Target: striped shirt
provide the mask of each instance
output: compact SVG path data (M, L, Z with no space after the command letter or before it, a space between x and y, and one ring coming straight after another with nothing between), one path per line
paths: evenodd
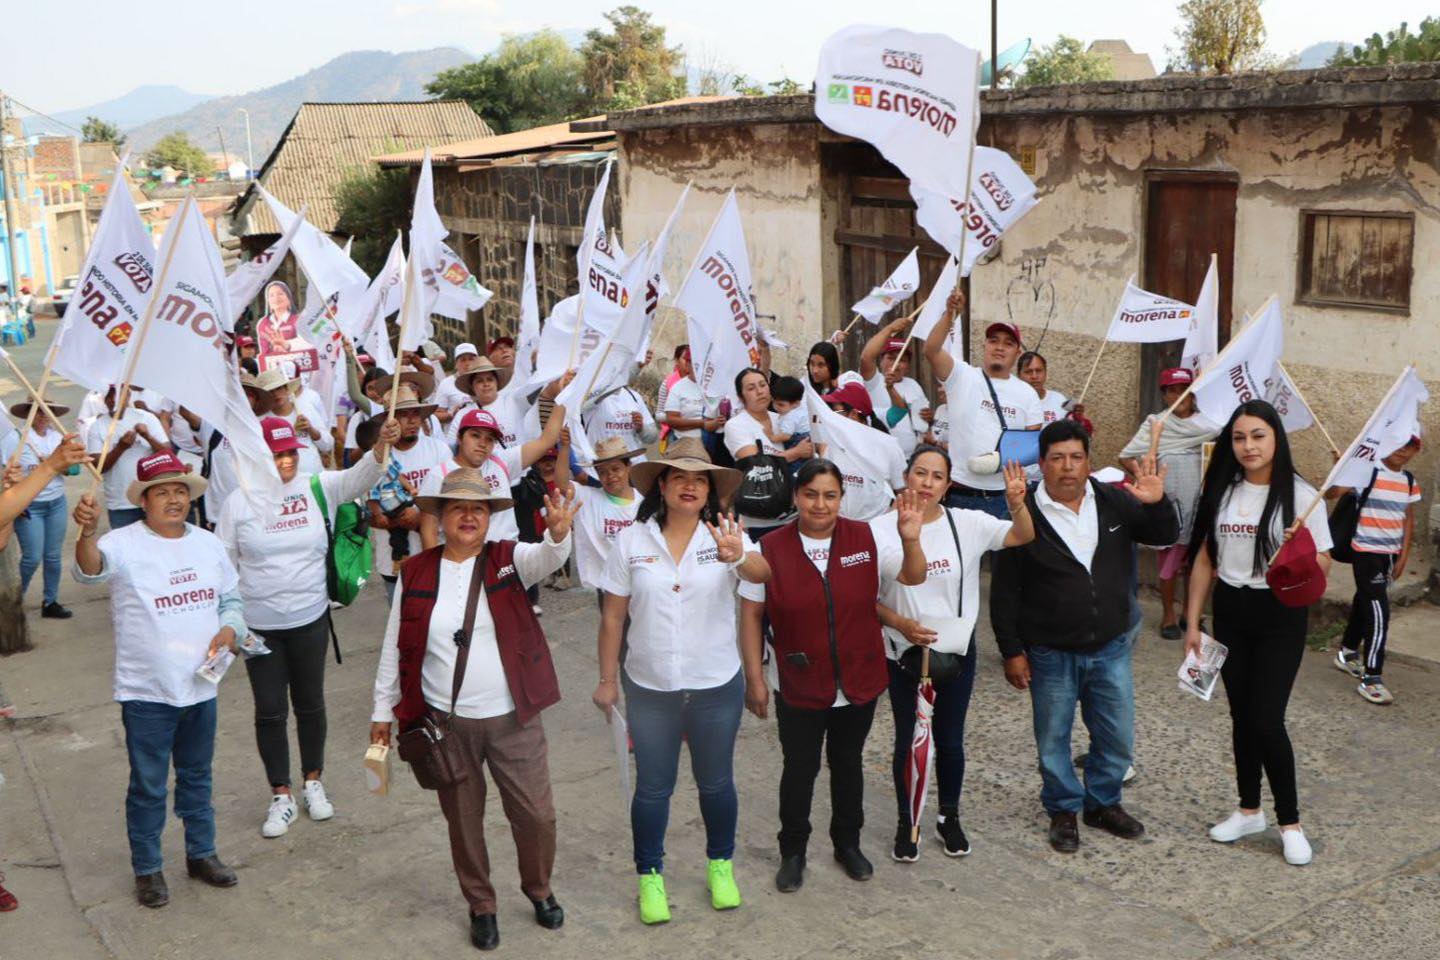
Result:
M1379 554L1400 554L1403 545L1406 517L1409 505L1422 499L1418 483L1413 484L1405 472L1390 470L1382 466L1378 468L1373 486L1360 511L1353 546L1355 551Z

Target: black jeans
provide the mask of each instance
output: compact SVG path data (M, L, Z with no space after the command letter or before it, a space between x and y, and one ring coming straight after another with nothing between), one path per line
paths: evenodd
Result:
M1232 734L1240 808L1259 809L1262 768L1269 782L1280 826L1299 823L1295 762L1284 720L1288 701L1303 655L1309 609L1282 606L1270 590L1232 587L1222 581L1216 584L1213 601L1215 638L1230 649L1221 671L1232 717Z
M974 684L977 657L975 639L973 635L959 674L946 683L934 685L936 697L932 719L935 770L940 810L957 812L964 779L966 761L964 746L965 724ZM890 677L889 695L894 718L895 734L892 768L898 812L898 822L910 825L910 809L907 772L916 716L916 695L918 684L893 660L888 662Z
M291 782L287 718L289 705L293 705L300 749L302 774L323 770L327 724L324 693L324 674L329 642L329 612L309 624L285 630L255 630L272 652L245 660L254 698L256 742L271 787L289 786Z
M791 707L778 693L775 700L778 730L784 762L780 783L780 817L779 848L782 856L805 854L811 828L810 817L815 781L820 771L822 743L830 773L831 815L830 836L835 849L858 847L864 818L862 750L874 717L876 702L816 710Z
M1363 673L1366 678L1379 677L1383 671L1385 649L1390 619L1388 588L1396 555L1356 552L1352 564L1356 588L1343 641L1344 649L1363 652Z

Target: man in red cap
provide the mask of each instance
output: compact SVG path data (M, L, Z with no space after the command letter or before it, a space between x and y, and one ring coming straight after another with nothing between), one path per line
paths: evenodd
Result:
M929 400L920 384L909 376L911 351L906 349L908 340L903 333L912 321L902 317L881 328L867 342L862 350L859 371L865 382L876 416L899 442L907 458L926 431L931 407Z
M258 355L258 344L254 337L246 335L242 335L236 338L237 351L239 360L255 359Z
M515 355L515 341L509 336L501 336L493 339L489 342L486 353L491 362L502 371L502 378L507 379L513 370Z

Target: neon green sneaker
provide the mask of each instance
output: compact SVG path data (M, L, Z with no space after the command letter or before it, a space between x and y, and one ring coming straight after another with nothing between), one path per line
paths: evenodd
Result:
M669 922L671 918L663 875L652 869L650 873L639 875L639 909L642 923L649 925Z
M717 910L725 910L737 908L741 905L741 896L733 875L733 864L730 859L708 861L707 884L711 895L713 908Z

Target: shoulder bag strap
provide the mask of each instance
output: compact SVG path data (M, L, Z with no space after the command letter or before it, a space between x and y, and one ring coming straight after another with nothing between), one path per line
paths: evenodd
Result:
M447 727L451 725L468 662L468 656L479 599L484 580L489 547L488 542L475 560L471 575L462 627L453 637L458 649L452 684L452 695L450 709L446 719Z
M956 549L959 578L959 588L957 592L957 617L963 617L964 566L963 556L961 549L957 529L949 507L941 507L948 523Z
M986 374L982 372L984 378L987 385L1002 432L1009 429L996 391L991 378Z
M319 508L324 526L326 537L326 565L327 593L331 592L335 575L334 552L335 548L333 531L328 512L328 505L319 476L313 473L310 477L310 488ZM333 618L327 605L327 618L332 645L337 664L342 664L343 662Z

